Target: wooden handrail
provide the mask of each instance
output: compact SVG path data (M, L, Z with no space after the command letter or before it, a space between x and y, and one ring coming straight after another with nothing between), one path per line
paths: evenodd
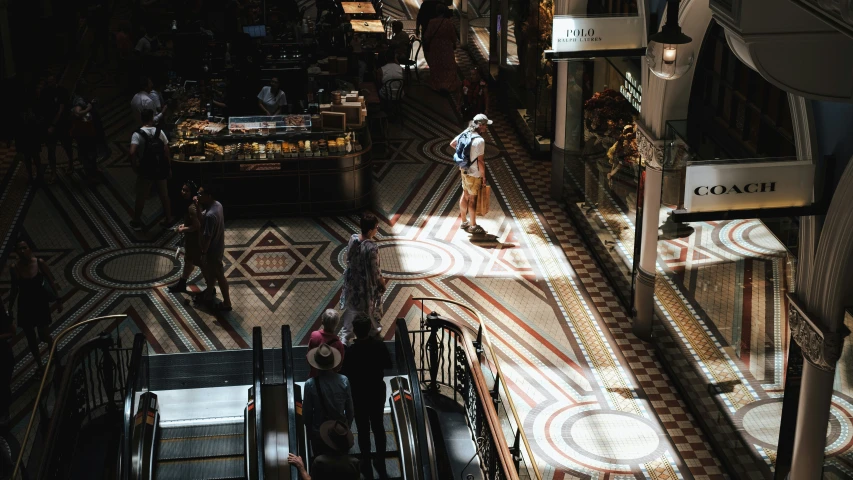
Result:
M33 405L33 409L21 444L21 448L17 458L11 479L16 479L21 465L24 453L26 449L29 437L38 408L50 368L54 358L57 346L62 338L72 331L84 325L95 323L107 320L112 320L122 318L127 318L126 314L111 315L85 320L68 327L59 333L54 339L50 352L47 363L45 367L39 389Z
M472 376L475 380L478 391L483 399L491 398L480 367L471 364L471 358L479 358L473 348L472 330L466 325L462 325L451 318L446 319L457 328L465 341L463 342ZM481 348L487 349L492 357L499 377L505 380L498 358L490 342L488 329L478 312L469 305L455 300L436 297L414 297L413 301L433 301L453 304L463 308L474 314L482 332ZM497 437L501 459L509 475L510 480L519 478L512 459L506 439L500 433L502 431L496 409L490 404L486 410L490 426ZM543 480L538 467L509 390L506 381L499 382L514 418L523 443L531 463L536 480ZM506 455L510 455L507 460Z

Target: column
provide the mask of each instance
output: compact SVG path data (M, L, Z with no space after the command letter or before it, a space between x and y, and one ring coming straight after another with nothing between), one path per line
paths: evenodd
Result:
M632 327L633 333L639 338L646 341L651 341L654 312L654 291L655 285L657 248L661 195L663 153L661 147L662 142L655 141L638 121L637 128L637 139L638 149L645 164L645 180L643 192L642 231L641 238L636 240L641 240L639 265L637 270L634 293L634 306L635 314Z
M849 333L842 324L843 332L829 332L818 326L821 322L815 322L809 318L793 296L789 295L789 321L792 339L800 346L804 360L796 425L796 430L790 475L790 480L808 480L821 478L824 462L824 455L835 373L835 366L841 355L844 337Z
M550 191L552 199L559 200L562 198L564 169L564 162L566 138L567 88L568 62L564 61L556 62L556 74L553 80L553 85L556 91L555 122L554 138L552 143L551 156L551 180Z

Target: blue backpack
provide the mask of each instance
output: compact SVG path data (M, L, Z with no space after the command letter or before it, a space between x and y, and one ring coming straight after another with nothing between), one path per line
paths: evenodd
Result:
M458 167L462 169L467 169L473 164L470 153L472 143L475 138L480 138L480 135L477 134L470 130L467 130L458 137L454 160Z

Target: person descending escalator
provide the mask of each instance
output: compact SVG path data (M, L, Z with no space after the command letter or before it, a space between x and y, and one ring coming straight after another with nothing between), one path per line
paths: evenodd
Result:
M360 473L357 459L347 454L353 445L353 435L348 425L339 421L331 420L322 424L320 428L320 434L325 447L326 453L316 456L311 465L311 476L307 473L302 458L291 453L288 457L288 462L296 466L299 473L299 480L359 480L363 478Z
M385 370L392 367L390 353L382 340L371 334L371 319L366 315L361 315L353 321L353 330L357 339L348 349L344 359L342 373L347 376L351 385L359 447L362 458L361 466L366 478L372 478L371 460L371 438L370 433L372 429L376 449L372 463L376 468L380 479L384 480L388 478L385 462L386 442L384 423L384 412L388 397L384 377Z
M345 360L345 347L337 335L337 331L340 321L340 316L336 310L332 309L326 309L321 317L322 327L311 333L307 348L311 350L323 344L328 345L338 350ZM309 373L309 378L313 378L317 375L318 371L312 366ZM340 371L342 363L334 370Z
M344 376L333 371L341 364L342 356L338 350L325 343L307 352L307 362L318 371L317 376L308 379L304 385L303 402L303 410L304 420L314 456L324 454L328 448L327 443L322 439L321 428L322 424L331 420L343 423L349 428L354 418L354 412L353 403L349 380Z

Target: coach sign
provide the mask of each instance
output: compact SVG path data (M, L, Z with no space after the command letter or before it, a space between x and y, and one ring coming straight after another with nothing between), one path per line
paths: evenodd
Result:
M687 165L685 184L684 209L688 212L713 212L750 209L806 206L813 204L814 166L810 161L777 161L775 162L748 163L691 162Z
M614 16L592 17L566 16L555 16L553 21L552 40L552 51L557 52L577 52L603 50L617 50L643 48L645 24L640 16Z

